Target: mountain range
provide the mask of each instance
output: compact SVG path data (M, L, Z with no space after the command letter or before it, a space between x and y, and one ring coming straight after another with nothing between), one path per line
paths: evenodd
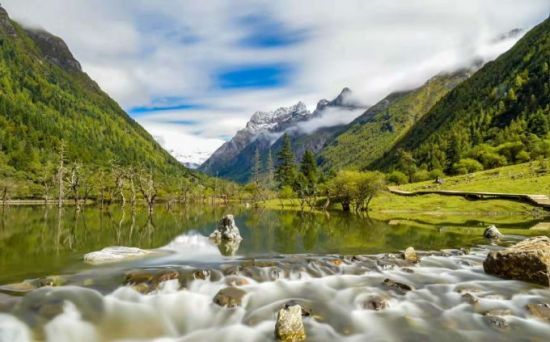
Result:
M351 98L351 90L345 87L337 97L330 101L323 99L318 102L315 110L309 111L304 103L300 102L292 106L279 108L269 112L258 112L254 113L244 129L240 130L231 140L223 144L206 162L201 165L199 169L209 174L242 182L249 181L254 162L254 158L257 149L262 159L262 164L266 164L268 153L276 154L281 148L283 134L287 134L291 137L297 159L301 158L306 149L318 152L324 145L326 140L338 131L338 127L344 127L333 123L350 118L355 117L366 108Z
M401 171L413 179L417 173L463 173L542 158L550 156L550 19L546 19L523 36L510 50L488 63L479 62L466 68L437 74L415 89L393 92L371 106L361 103L349 88L345 88L332 100L320 100L312 111L301 102L271 111L259 111L253 114L245 127L213 153L198 169L208 174L244 183L250 180L257 153L264 169L270 154L274 160L282 147L283 135L288 135L298 163L306 150L313 151L320 167L328 174L343 169ZM201 177L198 173L189 170L128 115L85 73L63 40L45 31L25 28L10 19L6 11L0 6L0 178L24 184L20 193L33 195L45 174L52 174L60 146L65 145L65 158L67 162L77 161L90 168L108 167L113 164L153 169L160 174L177 177ZM202 155L187 165L194 167L206 157ZM499 40L519 35L522 31L514 30ZM186 160L191 156L178 156L180 160Z
M298 162L306 149L314 152L318 163L325 172L347 169L392 171L399 170L409 174L412 179L415 172L462 173L550 156L549 124L550 75L547 68L550 60L549 22L549 18L529 32L510 50L491 62L477 61L467 68L438 74L416 89L391 93L369 109L356 103L350 104L345 101L351 91L347 88L333 101L321 100L311 114L302 103L270 112L258 112L253 115L247 126L221 147L199 168L207 173L241 182L249 181L257 149L264 162L270 151L274 156L281 148L283 134L289 135ZM336 110L359 111L349 123L322 125L315 124L319 117L330 117L330 109ZM496 42L519 36L524 31L517 29L497 38Z

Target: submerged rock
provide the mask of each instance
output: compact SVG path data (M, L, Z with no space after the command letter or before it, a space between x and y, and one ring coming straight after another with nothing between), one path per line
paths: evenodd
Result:
M385 286L391 289L395 290L400 293L404 293L415 289L411 286L403 283L396 282L390 279L385 279L383 283Z
M144 294L148 293L157 289L162 282L170 280L174 280L179 279L179 272L172 270L164 270L144 270L132 271L126 274L124 284L130 286L137 291Z
M474 295L471 293L467 292L463 294L462 295L461 297L467 302L472 305L479 303L479 299Z
M484 272L506 279L522 280L550 287L550 238L545 236L540 236L527 239L503 250L489 253L483 264Z
M550 321L550 304L546 303L544 304L529 304L526 306L531 315L543 320Z
M224 279L224 281L226 285L235 287L248 285L249 283L250 282L246 278L233 275L229 275L231 276L226 276Z
M135 258L142 257L154 253L151 251L142 249L134 247L113 246L111 247L107 247L99 251L88 253L84 255L84 261L90 264L98 264L115 262Z
M409 261L413 263L415 263L419 261L419 257L418 257L416 252L414 248L413 247L409 247L403 252L402 256L404 260Z
M275 335L277 339L284 342L288 342L301 341L305 340L306 336L304 327L302 319L302 309L300 305L284 305L286 306L279 310L275 327Z
M216 230L209 237L217 242L226 241L241 241L242 239L240 232L238 228L235 223L233 215L225 215L220 221Z
M389 307L390 306L388 298L381 296L377 295L373 295L366 299L363 305L365 309L375 310L376 311L380 311Z
M46 287L33 291L22 298L21 302L17 304L13 312L15 316L20 317L30 326L43 326L60 314L64 312L64 308L67 302L71 302L77 309L80 314L82 319L91 322L97 322L101 321L105 309L103 299L100 293L94 290L71 286L65 286L57 288Z
M509 323L503 316L511 315L511 311L506 309L500 310L496 309L498 310L492 310L485 313L484 312L484 317L485 321L495 327L502 329L507 328L509 327Z
M18 297L10 296L6 294L0 293L0 312L8 312L12 310L15 306L17 304L21 301L21 297Z
M490 225L492 226L487 227L483 234L484 237L488 239L494 240L501 239L503 236L500 232L496 227L495 225Z
M241 306L243 297L246 295L246 291L235 287L228 287L219 291L215 296L213 302L218 305L224 307L232 308L237 306Z

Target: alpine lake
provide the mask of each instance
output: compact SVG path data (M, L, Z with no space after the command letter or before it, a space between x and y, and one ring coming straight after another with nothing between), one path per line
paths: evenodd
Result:
M159 203L151 217L144 208L86 206L78 212L74 207L16 206L0 208L0 341L102 341L123 340L202 341L266 341L278 339L274 333L278 311L290 303L302 305L306 341L463 341L511 340L546 341L550 338L550 322L525 309L527 304L550 303L550 290L546 287L515 280L504 280L484 273L482 264L489 251L500 249L530 236L550 234L543 219L510 215L505 218L494 216L463 217L459 220L442 217L427 221L406 215L384 220L340 212L314 212L200 205L167 207ZM109 262L85 262L84 255L113 246L137 247L147 255ZM221 217L233 214L243 240L233 244L217 244L207 237L216 229ZM484 228L494 223L505 236L497 243L483 238ZM420 260L414 263L403 260L401 254L409 245L415 248Z

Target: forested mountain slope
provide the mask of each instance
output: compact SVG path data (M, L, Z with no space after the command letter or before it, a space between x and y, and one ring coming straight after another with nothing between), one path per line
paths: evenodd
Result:
M450 173L464 173L532 160L550 155L550 17L534 28L518 41L515 46L492 62L488 63L470 78L462 83L438 102L387 154L368 166L386 170L397 168L410 173L417 169L440 170Z
M319 153L319 159L322 166L325 170L354 169L364 169L373 161L379 158L393 146L424 114L428 112L436 102L461 82L471 75L471 71L463 70L458 72L437 75L418 88L410 91L398 92L391 94L370 108L363 114L354 120Z
M52 169L52 163L57 163L59 149L63 140L65 147L65 157L67 162L77 161L88 167L105 166L110 164L144 166L165 174L178 175L189 175L189 171L163 150L145 130L131 118L81 70L80 66L62 40L46 32L25 29L9 19L5 10L0 7L0 179L22 179L34 182Z

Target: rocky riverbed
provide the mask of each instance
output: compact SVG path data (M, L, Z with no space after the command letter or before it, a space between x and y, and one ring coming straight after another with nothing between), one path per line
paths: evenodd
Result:
M54 341L100 341L118 339L150 339L164 337L166 341L196 341L213 340L236 341L262 341L291 336L317 341L412 340L546 340L550 335L550 290L546 287L522 281L501 279L483 272L483 263L490 252L503 251L503 246L490 244L462 250L418 251L409 248L401 253L370 255L285 255L262 258L227 258L205 264L168 264L134 267L132 263L89 270L66 276L53 276L0 286L0 340L23 341L33 338ZM299 306L302 313L302 326L297 319L294 306ZM292 327L303 327L303 333L288 331ZM276 321L281 317L292 317L287 323Z

